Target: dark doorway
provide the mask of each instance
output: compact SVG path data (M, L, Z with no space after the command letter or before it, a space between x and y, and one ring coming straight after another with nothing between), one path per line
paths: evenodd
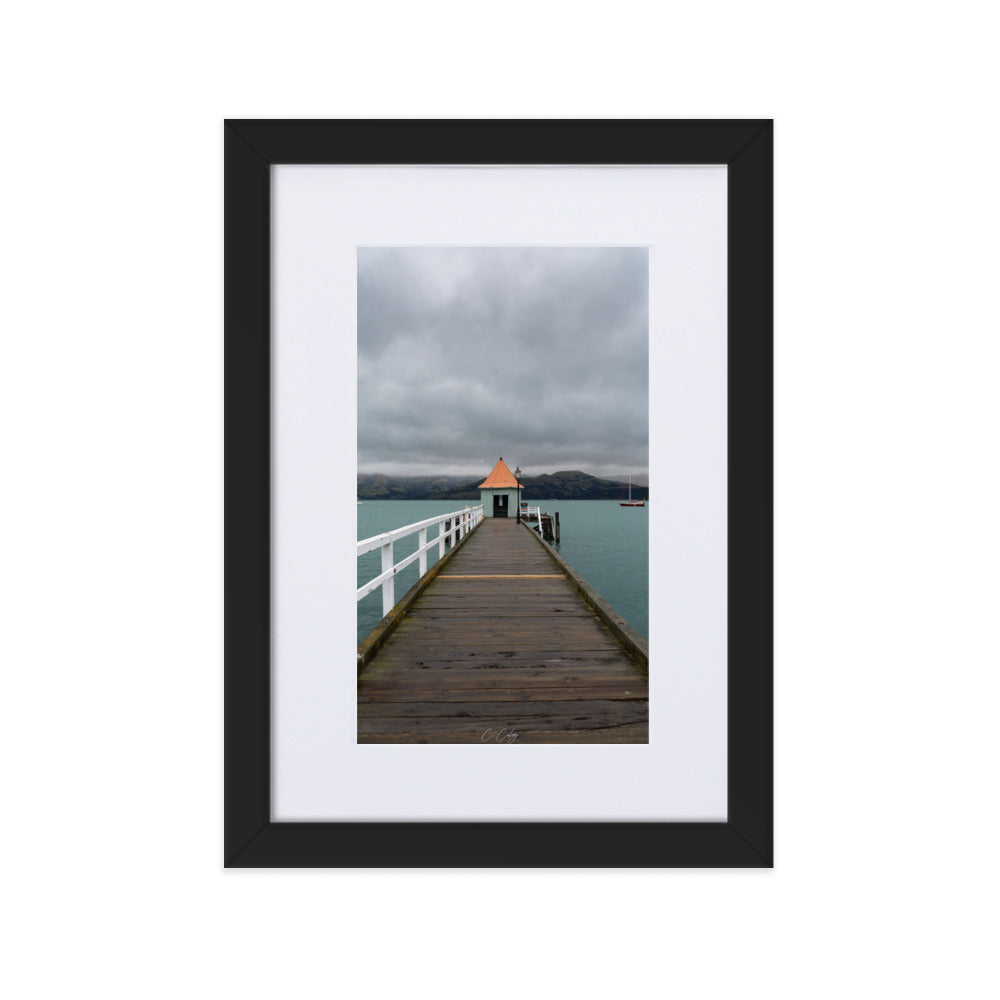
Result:
M504 494L502 495L494 495L493 500L493 517L508 517L508 496Z

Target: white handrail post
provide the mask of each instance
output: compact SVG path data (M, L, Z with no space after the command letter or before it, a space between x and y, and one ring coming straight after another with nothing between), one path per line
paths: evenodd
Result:
M397 574L419 559L419 579L424 577L428 570L427 550L437 542L439 558L444 558L446 546L449 542L453 548L473 531L484 518L482 505L431 518L388 532L358 541L357 545L359 557L377 549L381 552L381 572L357 590L358 602L381 586L383 601L383 617L389 614L395 604L395 578ZM398 562L394 562L394 542L414 533L418 534L418 549ZM436 538L428 542L428 529L434 526L438 532Z
M390 613L394 604L394 575L390 575L382 584L383 609L383 617ZM381 546L381 565L383 573L393 570L393 545L391 541Z

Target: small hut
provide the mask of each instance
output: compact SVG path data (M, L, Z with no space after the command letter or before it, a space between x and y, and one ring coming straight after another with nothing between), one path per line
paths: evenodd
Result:
M487 477L479 486L485 517L515 517L517 513L518 497L518 481L501 457Z

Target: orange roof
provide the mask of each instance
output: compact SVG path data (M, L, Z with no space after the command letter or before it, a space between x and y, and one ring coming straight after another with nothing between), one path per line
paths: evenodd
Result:
M479 488L516 488L518 484L513 474L501 457L488 476L479 486Z

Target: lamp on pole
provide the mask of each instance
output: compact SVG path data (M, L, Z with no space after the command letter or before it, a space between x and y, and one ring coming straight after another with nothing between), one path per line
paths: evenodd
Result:
M521 523L520 493L521 487L520 481L521 471L518 465L515 470L515 478L517 482L517 519L516 517L517 525Z

